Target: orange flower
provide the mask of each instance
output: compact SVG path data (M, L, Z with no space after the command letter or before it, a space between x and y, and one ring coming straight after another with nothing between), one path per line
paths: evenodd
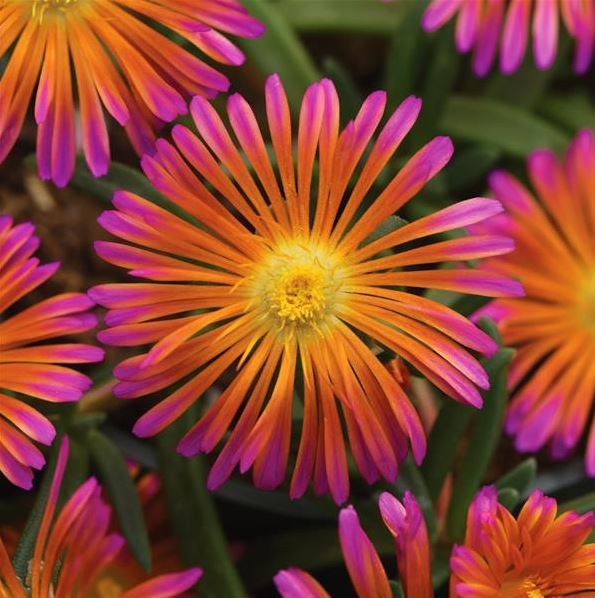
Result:
M231 382L177 447L186 457L212 450L221 440L226 443L208 478L210 489L224 483L238 463L243 472L253 467L255 484L270 489L282 484L289 460L296 382L303 387L303 430L290 490L293 498L302 496L313 478L316 493L330 492L339 504L349 496L346 434L358 467L367 481L394 480L410 445L418 463L425 454L425 436L418 417L404 390L376 355L379 345L397 353L455 399L479 407L489 380L477 358L468 349L486 354L495 350L495 341L454 311L411 290L434 288L495 296L520 295L522 287L510 278L464 267L442 268L436 264L502 254L512 250L511 240L498 235L461 237L440 242L435 235L481 221L502 211L499 202L477 197L429 215L371 241L369 236L393 213L413 198L449 160L453 149L450 140L439 136L420 149L377 196L372 185L415 123L422 104L417 97L406 98L371 142L386 107L386 93L376 91L365 100L358 115L341 132L339 97L329 79L313 84L304 95L294 146L287 96L277 75L266 82L266 112L279 174L273 169L260 128L248 103L236 93L227 100L228 128L208 101L196 96L190 108L200 136L179 124L172 131L175 145L159 139L156 155L143 157L144 172L186 219L129 192L115 193L115 209L100 216L100 224L124 242L97 242L98 255L147 282L102 285L89 291L92 298L109 309L105 319L110 327L98 337L107 344L152 348L117 365L114 393L121 398L134 398L179 385L135 424L135 433L146 438L159 432L181 415L226 371L234 371ZM318 182L314 183L314 164L319 166Z
M38 126L37 158L40 176L63 187L74 172L75 138L74 86L78 95L83 148L88 165L95 176L105 175L109 162L109 142L103 108L126 130L138 153L153 151L153 132L160 122L168 122L187 112L187 98L196 94L210 98L228 89L229 83L226 77L156 29L161 26L182 37L210 58L225 64L241 64L244 56L222 33L229 33L246 37L257 37L264 29L236 0L4 0L0 5L0 63L14 45L0 83L1 108L0 115L0 163L5 158L17 139L36 84L35 117Z
M95 581L117 556L124 546L124 538L118 533L109 533L111 509L101 496L101 488L94 478L90 478L79 487L56 515L57 503L69 453L69 441L65 436L61 443L47 504L40 525L25 585L19 579L10 562L5 545L0 538L0 598L87 598ZM184 571L163 575L124 588L116 587L117 594L113 594L114 587L106 587L100 596L117 596L121 598L166 598L178 596L195 585L202 572L195 567Z
M565 458L576 446L585 430L590 427L585 459L588 475L595 476L595 419L591 416L595 397L595 137L592 131L583 130L573 140L564 159L560 160L549 150L537 150L528 157L528 172L534 194L509 173L498 171L491 175L490 184L497 199L505 205L507 213L474 229L475 234L508 234L515 239L516 250L508 256L489 258L481 265L491 271L518 277L527 291L522 299L498 299L488 304L477 315L486 314L498 322L505 344L517 350L511 366L509 381L512 399L506 422L506 431L515 437L516 450L533 453L549 443L553 458Z
M451 583L451 598L533 598L590 596L595 587L595 544L583 544L595 525L595 516L592 512L581 516L574 512L568 512L556 517L557 505L555 499L544 496L540 491L533 492L516 518L497 501L497 490L493 487L485 487L477 494L468 512L467 529L464 545L454 547L450 562L452 572Z

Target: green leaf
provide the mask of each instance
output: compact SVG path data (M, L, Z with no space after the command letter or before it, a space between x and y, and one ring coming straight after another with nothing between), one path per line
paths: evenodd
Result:
M455 477L446 526L448 536L455 541L461 539L464 534L467 511L470 503L481 484L493 453L501 436L504 414L508 396L506 385L508 365L514 354L513 349L502 348L491 358L482 360L490 381L490 387L484 396L484 406L474 419L468 444L460 463ZM500 344L501 340L494 323L484 317L479 325Z
M350 32L374 34L389 34L395 31L402 19L407 9L408 2L401 1L385 3L374 0L341 1L337 0L282 0L274 4L283 16L292 27L299 31Z
M239 480L231 479L215 492L216 496L223 498L227 501L266 512L303 520L334 521L336 517L336 510L330 502L303 498L298 501L290 499L286 490L276 491L267 491L256 488L250 483Z
M442 406L428 438L428 445L425 459L421 467L421 472L425 479L429 495L434 502L437 500L447 475L451 471L459 443L473 412L473 408L456 402L442 394Z
M446 133L458 139L486 144L499 149L513 156L525 158L528 153L538 148L548 147L556 151L563 151L570 138L555 126L524 110L495 100L474 98L469 96L455 95L448 100L442 118L440 128Z
M522 462L498 479L495 483L496 488L500 489L509 488L517 490L520 496L525 495L528 489L534 480L537 470L537 463L534 457L530 457Z
M238 39L237 41L252 62L265 77L275 72L280 75L292 109L297 113L301 104L301 99L306 87L320 78L317 68L297 36L282 13L280 4L268 2L264 0L245 0L244 4L251 14L262 22L267 27L264 35L258 39Z
M572 131L573 133L583 128L587 128L595 130L595 109L591 97L585 94L579 93L575 93L570 95L556 95L545 97L538 107L538 110L541 115Z
M559 504L559 512L574 511L580 514L583 514L588 512L595 511L595 491L575 499Z
M60 444L61 439L61 435L57 435L53 443L38 492L24 529L18 542L12 561L15 573L24 584L27 576L28 565L32 558L39 529L47 503L56 467Z
M420 26L422 16L427 4L426 0L407 3L408 9L391 38L385 61L383 80L383 88L387 91L391 105L396 105L413 92L416 80L422 65L419 54L422 50L422 40L426 39L425 34Z
M514 488L507 487L499 490L498 493L498 502L506 508L511 511L515 508L518 503L520 496L519 492Z
M429 63L429 67L423 82L421 96L423 100L423 106L419 118L412 131L409 142L413 148L417 148L434 136L446 107L458 74L462 60L460 55L452 49L454 25L449 26L440 31L439 36Z
M86 447L76 439L70 436L69 456L66 468L60 491L59 505L63 505L72 495L79 486L85 482L89 475L89 454Z
M204 575L200 583L200 594L202 598L242 598L246 596L242 584L229 555L227 542L211 495L206 488L206 465L202 457L189 459L178 454L176 448L179 439L194 422L193 410L190 410L157 437L158 457L170 519L185 565L199 565L204 569Z
M394 598L405 598L405 594L401 584L400 582L393 580L389 580L389 585L392 592Z
M86 436L86 444L92 459L99 471L102 482L106 487L117 516L120 528L127 542L131 552L140 565L148 571L151 567L151 551L142 509L136 489L125 460L116 445L103 434L95 429L91 429Z

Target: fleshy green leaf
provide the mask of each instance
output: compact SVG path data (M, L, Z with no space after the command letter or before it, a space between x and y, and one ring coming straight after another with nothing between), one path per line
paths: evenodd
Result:
M448 536L455 541L461 538L464 533L467 510L472 499L482 482L484 475L501 435L504 413L507 402L507 394L506 381L508 365L514 354L514 350L507 348L500 348L493 358L481 360L490 378L490 389L484 394L484 406L474 419L468 444L458 468L454 483L446 525ZM480 326L497 341L501 342L496 326L490 320L483 318Z
M461 95L454 95L449 98L440 125L441 130L457 139L481 143L497 148L513 156L525 158L528 153L538 148L548 147L556 151L562 151L568 143L569 137L555 126L524 110L495 100L475 98Z
M396 104L413 92L418 75L422 65L420 54L423 48L421 43L426 39L425 34L420 26L421 19L427 3L423 1L405 3L408 8L399 25L395 30L390 40L390 45L386 55L383 82L383 87L387 92L392 104Z
M136 489L122 454L113 442L98 430L92 428L86 436L86 443L93 461L98 468L101 480L108 492L118 520L120 528L134 557L144 569L151 570L151 551L142 509Z
M442 405L429 436L426 456L421 467L421 472L425 479L429 495L433 501L437 500L447 475L451 471L459 443L473 413L473 408L456 402L442 394Z
M545 117L574 132L584 128L589 128L595 131L595 108L592 100L588 95L577 93L570 95L551 95L545 98L540 103L538 107L539 112Z
M501 477L495 482L495 486L499 489L510 488L517 490L520 496L525 495L528 489L532 483L535 477L537 469L537 462L532 456L519 464Z
M498 502L511 511L515 508L518 503L520 496L519 492L514 488L506 487L498 490Z
M583 514L591 511L595 511L595 491L575 499L559 504L559 512L574 511L580 514Z
M392 592L394 598L405 598L405 596L404 591L400 582L392 580L389 580L389 585Z

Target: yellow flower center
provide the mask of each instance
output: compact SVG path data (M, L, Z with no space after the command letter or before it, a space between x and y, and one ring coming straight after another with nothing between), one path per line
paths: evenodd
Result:
M537 576L531 575L521 579L517 579L513 581L505 583L502 587L502 595L512 598L546 598L550 595L544 587L546 584Z
M321 326L331 318L340 295L341 282L343 277L332 255L319 246L294 243L276 248L258 268L253 278L252 293L264 314L278 329L286 329L289 333L314 331L321 332Z
M67 9L77 7L80 0L33 0L32 13L32 17L39 20L40 24L46 15L47 14L59 14L65 12Z
M584 285L579 294L579 306L576 314L580 320L581 327L582 326L586 325L595 337L595 271L591 276L587 278Z

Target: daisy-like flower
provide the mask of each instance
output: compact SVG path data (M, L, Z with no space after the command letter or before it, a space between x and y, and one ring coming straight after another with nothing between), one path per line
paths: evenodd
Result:
M490 486L481 489L471 504L468 514L466 535L464 545L454 547L451 556L451 597L493 598L503 596L510 598L540 598L570 596L590 596L595 586L595 544L583 544L595 525L595 516L592 512L582 515L570 511L557 516L557 505L555 499L547 497L537 490L529 497L516 519L505 507L498 503L496 488Z
M95 478L90 478L77 489L57 515L56 513L58 497L68 458L69 448L68 438L64 437L61 444L46 507L41 521L27 578L24 585L18 578L10 562L5 545L0 538L0 598L80 598L92 596L91 589L96 578L117 556L124 546L124 539L120 534L109 531L111 508L102 498L101 489ZM103 593L99 596L117 596L121 598L166 598L178 596L196 584L202 572L197 567L182 572L159 576L116 594Z
M558 160L551 150L537 150L528 158L528 174L535 191L534 195L507 172L494 172L490 178L490 185L496 197L506 206L507 214L478 226L480 233L508 233L515 239L516 249L510 256L486 260L485 267L493 271L518 277L526 288L526 297L521 300L495 300L480 311L498 322L505 344L517 350L510 369L509 386L513 394L506 422L507 432L515 436L516 449L523 452L535 452L549 441L553 458L564 458L575 447L587 425L595 397L595 240L595 137L591 131L584 130L579 133L569 147L565 160ZM595 420L592 420L586 455L586 469L590 475L595 475Z
M574 68L577 73L584 73L589 67L593 56L595 37L595 0L432 0L423 16L422 24L425 31L433 31L441 27L456 14L457 19L455 39L457 50L463 54L473 50L473 69L478 76L484 76L490 69L499 50L500 53L500 68L503 73L509 74L517 70L523 60L527 48L530 28L533 41L533 54L536 67L544 70L551 67L556 57L560 18L576 44Z
M17 139L31 98L35 92L35 119L38 125L37 156L40 176L62 186L68 182L73 172L76 148L74 94L78 97L83 151L90 169L96 177L106 174L109 163L109 142L104 110L122 125L139 153L152 151L155 128L187 112L187 98L196 94L210 98L228 89L229 83L226 77L159 31L163 27L185 39L214 61L225 64L242 64L244 57L240 50L224 36L228 33L244 37L258 37L264 29L236 0L4 0L0 5L0 63L7 56L8 62L0 81L2 108L0 115L0 163L5 158Z
M503 209L496 200L477 198L454 205L371 240L370 235L424 186L448 161L453 150L449 138L436 138L419 151L378 196L364 204L375 180L415 122L422 102L412 97L404 101L386 123L365 160L361 159L382 117L386 101L385 92L374 92L364 103L357 117L339 133L339 101L334 86L326 79L309 87L303 99L294 154L289 107L280 79L273 75L266 83L266 110L281 186L272 167L260 129L248 102L235 93L226 105L231 126L253 174L219 116L207 101L196 96L190 107L200 138L182 125L173 128L174 145L159 139L155 156L144 156L143 169L153 184L190 218L190 222L131 193L115 193L115 209L100 216L102 227L129 243L97 242L98 255L150 282L100 285L90 295L109 310L105 320L111 328L99 335L106 344L129 346L153 344L152 349L115 367L117 397L136 398L179 384L177 389L137 421L133 431L143 437L154 435L171 423L228 371L229 384L182 440L178 451L188 456L211 451L232 426L232 431L208 478L210 489L222 484L239 462L242 473L253 466L255 485L267 489L282 484L288 462L296 388L303 388L303 428L290 491L292 498L303 495L312 476L316 493L330 492L339 504L348 496L348 476L342 413L355 460L365 480L393 479L410 443L417 462L424 457L425 440L420 421L402 388L376 355L375 348L381 345L401 355L453 398L480 407L488 379L481 365L464 347L488 354L496 348L491 338L453 310L406 290L432 288L500 296L521 293L520 284L498 274L465 268L435 269L430 265L445 260L467 260L510 251L511 240L500 236L464 237L391 252L396 247L488 218ZM348 185L359 162L362 169L353 187ZM313 185L315 163L318 167L318 184Z
M430 570L429 544L427 530L420 507L413 495L407 491L402 503L390 494L385 492L380 496L379 505L384 522L396 539L397 561L400 578L406 598L432 598L433 594ZM351 506L341 510L339 517L339 538L346 565L358 598L392 598L393 594L384 568L374 546L361 526L355 509ZM314 578L304 571L296 568L291 568L277 573L274 579L275 585L283 598L330 598L328 594Z
M58 262L40 265L39 259L32 257L39 245L39 239L34 234L34 227L30 222L14 225L10 217L0 215L0 472L16 485L28 489L32 487L33 469L41 469L46 461L32 441L50 445L54 437L55 429L48 419L22 399L22 395L50 402L62 402L77 401L91 385L90 378L66 366L71 364L96 362L103 360L103 350L87 344L57 342L46 343L60 337L86 331L96 326L96 317L88 310L95 304L83 293L65 293L44 300L19 312L15 307L15 303L49 279L59 267Z

